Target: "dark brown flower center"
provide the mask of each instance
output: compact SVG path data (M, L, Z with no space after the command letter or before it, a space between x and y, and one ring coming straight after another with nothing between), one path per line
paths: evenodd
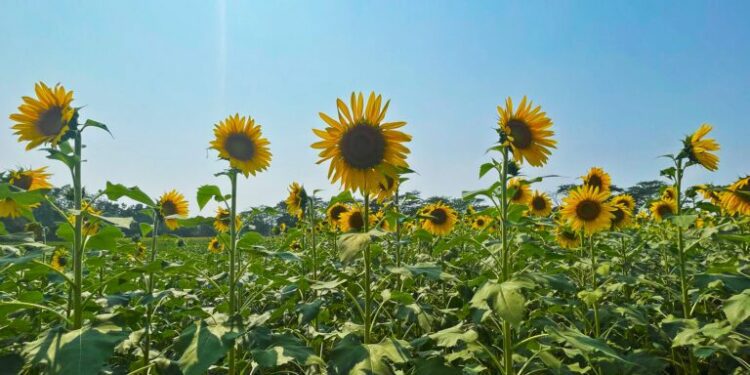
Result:
M547 208L547 204L546 200L542 197L535 197L532 201L532 206L535 210L539 211L543 210Z
M340 205L336 205L338 206L335 206L331 209L330 214L331 218L335 221L339 221L341 214L347 211L346 207Z
M575 233L566 230L561 232L561 236L567 240L572 241L577 241L577 236Z
M67 263L67 258L64 256L59 256L57 260L57 262L60 266L64 267Z
M477 219L477 221L476 222L479 227L483 227L485 225L485 221L482 219Z
M383 161L386 142L384 136L380 130L374 126L369 125L365 123L359 123L350 128L342 137L339 143L339 147L342 155L346 163L353 168L362 169L369 169L378 165Z
M224 147L229 155L233 158L242 161L251 161L255 154L255 144L246 134L233 134L228 136L225 142Z
M163 215L163 216L167 217L168 216L175 215L177 212L176 206L174 202L170 201L163 201L161 205L161 211Z
M598 218L601 211L601 207L599 203L595 201L589 200L584 200L577 205L576 210L577 217L585 221L590 221L594 220Z
M586 185L597 188L601 190L603 185L603 181L599 175L592 175L590 176L589 176L586 182Z
M40 115L40 116L36 123L36 126L39 132L45 136L58 136L64 125L62 121L62 109L59 107L51 107Z
M660 204L657 209L657 213L662 217L665 217L670 215L673 214L672 208L667 204Z
M618 207L615 211L612 212L614 216L612 220L612 224L614 225L618 225L619 224L623 221L625 217L625 213L622 209Z
M353 230L360 231L363 229L364 225L364 219L362 213L358 211L355 211L350 215L348 219L348 223L349 227Z
M19 188L23 190L28 190L31 186L33 179L31 175L26 173L24 173L14 179L13 184L14 186Z
M448 215L445 209L439 208L434 208L430 214L431 217L430 220L433 224L440 225L444 224L447 220L448 219Z
M512 138L512 144L516 147L520 149L526 149L531 145L532 141L532 134L528 125L524 122L520 120L516 119L512 119L506 124L510 129L510 135Z

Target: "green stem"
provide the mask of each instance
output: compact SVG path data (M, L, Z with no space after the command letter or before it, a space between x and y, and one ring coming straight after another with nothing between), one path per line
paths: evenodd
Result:
M146 308L146 321L144 327L144 365L148 365L150 361L151 337L151 324L154 310L150 304ZM156 260L157 252L157 241L159 225L159 214L156 208L154 211L153 217L152 240L150 262L152 263ZM151 270L148 275L148 295L151 296L154 290L154 274Z
M308 207L309 213L308 212L311 229L312 255L313 271L313 280L317 281L318 277L317 256L316 231L315 213L314 202L314 197L310 200L309 209Z
M78 329L82 327L83 320L82 301L82 267L83 245L83 217L80 211L82 207L82 181L81 177L82 149L82 137L80 131L75 131L74 144L74 157L75 157L73 169L74 209L79 212L75 217L73 249L73 267L74 275L73 296L73 329Z
M364 262L365 274L364 281L365 297L364 320L364 343L367 344L371 343L371 333L372 325L370 320L371 310L371 302L372 296L371 285L371 256L369 244L365 246L364 253ZM364 231L366 234L369 230L369 207L370 203L369 198L369 194L365 188L364 199Z
M503 149L503 155L501 177L501 210L502 252L502 282L509 280L511 275L510 268L510 254L508 240L508 198L507 189L509 157L509 151L507 145ZM510 324L507 320L503 320L503 343L504 375L512 375L514 370L513 367L513 360L512 332Z
M597 265L595 253L593 236L589 236L589 249L591 261L592 270L591 274L592 290L595 293L598 287L597 282L596 273L596 269ZM598 309L598 302L594 300L593 304L594 322L594 329L595 337L600 337L600 325Z
M237 172L233 169L229 174L231 185L231 197L230 220L230 272L229 279L230 287L229 294L230 316L233 323L235 321L236 307L236 281L235 269L237 257L236 250L236 239L237 235L236 230L236 205L237 183ZM229 352L229 375L234 375L236 368L236 349L233 344Z
M399 188L397 185L394 198L394 208L397 214L398 214L396 222L396 266L401 268L401 233L399 197Z
M691 305L688 293L686 270L685 263L685 254L683 234L683 230L681 226L675 225L677 232L678 258L680 277L681 297L683 316L686 320L691 318L690 306ZM681 193L682 181L684 169L681 158L676 159L675 191L677 210L677 216L681 215L682 211L682 202ZM690 373L695 375L698 371L696 361L691 350L688 354L690 365Z

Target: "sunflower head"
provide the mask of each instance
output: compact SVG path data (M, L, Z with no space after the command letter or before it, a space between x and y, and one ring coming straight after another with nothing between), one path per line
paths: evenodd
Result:
M614 207L614 211L612 211L613 217L611 221L612 228L619 229L627 228L631 225L632 221L632 211L626 206L622 204L613 204L612 207Z
M138 260L144 260L146 256L147 251L147 247L140 241L136 241L134 245L134 252L132 256L133 259Z
M215 139L210 142L210 147L218 151L221 158L229 161L230 167L241 171L246 177L250 174L254 175L258 172L266 170L270 164L271 158L269 147L270 143L262 135L261 128L250 116L246 117L236 114L228 117L214 126Z
M64 87L58 84L51 88L42 82L35 84L36 98L23 96L24 103L18 107L18 113L10 115L10 119L14 121L13 129L18 137L18 142L27 142L26 151L44 144L50 144L54 147L62 140L70 128L76 114L76 109L71 106L73 99L73 91L66 91Z
M581 246L581 239L577 232L568 227L564 225L558 225L556 232L556 240L560 247L567 249L573 249L577 248Z
M422 221L422 228L431 234L440 236L448 234L452 231L457 221L457 214L454 209L441 202L437 202L427 205L425 208L426 217Z
M208 251L214 254L218 254L222 253L224 249L224 245L223 244L218 238L214 237L209 242L207 247Z
M318 164L330 160L328 176L334 183L340 181L344 189L370 194L378 194L379 186L388 184L386 177L397 179L398 169L408 167L406 157L410 150L402 144L411 141L411 136L397 130L407 124L404 122L383 122L390 102L381 107L382 97L372 92L365 105L363 93L352 93L350 101L350 109L341 99L337 100L338 113L337 120L323 113L318 114L327 126L324 130L313 129L313 132L322 140L312 144L312 148L320 150Z
M383 210L380 210L374 215L375 219L374 221L378 228L385 232L391 232L392 230L390 226L389 222Z
M343 232L362 232L365 228L365 223L364 212L362 208L358 206L349 208L349 210L340 214L339 226ZM369 223L368 228L374 224L375 216L370 214L368 218Z
M661 198L664 199L676 200L677 198L677 193L675 187L671 186L667 187L662 191Z
M510 202L512 203L525 205L529 203L532 197L531 190L528 184L521 179L517 177L511 178L508 182L508 193L510 197Z
M540 106L534 107L532 102L524 96L515 112L511 97L506 99L505 107L497 106L499 117L498 124L500 128L501 142L511 147L515 161L522 163L525 159L530 165L539 167L545 164L551 153L550 149L556 148L556 141L551 138L555 134L551 130L552 122L542 110Z
M479 231L482 231L486 229L492 224L493 220L491 217L484 215L480 215L475 217L472 221L472 228Z
M720 149L719 144L713 139L709 138L705 138L713 128L710 124L703 123L692 135L687 137L683 142L684 146L681 154L687 157L691 163L698 164L711 171L714 171L718 169L719 158L713 152Z
M49 189L53 186L48 181L50 174L46 172L47 167L43 167L36 169L21 169L9 171L9 183L19 189L29 191L44 189Z
M552 202L550 198L546 193L538 191L534 191L529 200L528 207L528 213L533 216L544 217L548 216L552 211Z
M570 194L565 198L561 212L562 217L571 228L575 231L584 231L588 236L599 231L608 229L613 216L614 209L610 203L606 202L609 196L609 192L600 192L599 189L591 186L581 186L570 192Z
M650 210L654 219L657 221L661 221L677 213L677 204L675 200L667 198L663 198L653 202L650 207Z
M376 198L379 203L381 203L395 194L398 188L399 182L397 176L393 177L388 175L385 175L382 181L378 185L377 193Z
M631 195L627 194L621 194L612 198L612 204L615 205L621 205L623 206L627 209L633 211L635 208L635 204L636 206L635 200Z
M188 203L184 196L175 190L163 194L160 198L157 204L159 208L160 215L163 219L168 229L173 230L178 229L179 223L174 216L185 217L188 215Z
M466 209L466 215L468 216L472 216L476 214L476 210L474 206L472 205L468 205Z
M750 176L745 176L732 183L721 196L721 205L729 214L739 214L749 216L750 214Z
M338 226L341 218L341 215L349 210L348 206L344 204L340 203L335 203L328 208L326 212L326 216L329 223L332 227Z
M298 240L294 240L290 245L290 249L295 251L299 251L302 250L302 245L300 241Z
M598 188L600 192L604 192L609 193L611 188L611 179L610 175L601 168L596 167L592 167L586 175L582 177L583 181L583 185Z
M54 251L50 265L56 270L60 272L64 272L65 268L68 263L69 259L69 254L66 248L63 247L59 247Z
M306 208L307 202L307 195L304 187L297 183L298 182L293 182L289 187L289 194L285 201L287 207L287 211L292 215L299 219L303 217Z
M16 218L22 215L27 210L31 207L24 206L14 200L10 198L0 198L0 218L3 218L7 217L12 218Z
M90 203L83 201L81 208L81 215L83 219L82 231L85 236L92 236L98 233L100 221L97 217L102 215L102 212L93 207ZM69 223L74 226L76 221L76 215L69 215L68 218Z
M223 207L218 207L214 219L213 226L215 230L219 233L225 233L229 231L231 223L231 218L230 211ZM236 216L235 223L235 229L238 230L242 227L242 222L239 216Z
M696 192L700 193L703 198L708 201L715 205L720 205L721 203L723 193L709 186L705 185L700 185L696 187Z

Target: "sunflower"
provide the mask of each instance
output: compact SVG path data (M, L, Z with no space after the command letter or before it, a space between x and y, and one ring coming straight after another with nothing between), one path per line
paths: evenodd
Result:
M609 193L611 188L611 179L610 175L600 168L596 167L592 167L586 175L582 177L583 181L583 185L598 188L600 192L604 192Z
M335 203L329 207L326 212L326 216L329 223L332 227L337 227L339 223L342 214L348 211L349 209L347 205L340 203Z
M14 200L10 198L0 199L0 218L7 217L12 218L16 218L22 215L24 211L30 208L20 204Z
M546 217L551 213L552 209L552 201L546 193L538 191L534 191L530 199L528 204L529 210L529 214L540 217Z
M161 215L168 229L173 230L177 229L179 225L177 221L174 217L176 215L182 217L186 217L188 214L188 203L183 195L175 190L163 194L160 198L157 204Z
M293 251L298 251L302 250L302 245L300 241L298 240L294 240L290 245L290 249L295 250Z
M318 114L328 126L325 130L313 129L314 133L323 140L312 144L312 148L320 149L318 164L330 159L328 176L334 183L340 181L344 189L366 193L378 193L379 184L387 185L386 176L396 179L398 167L408 167L406 156L410 151L402 144L411 140L411 136L395 129L403 127L406 123L405 121L382 123L389 105L389 101L381 108L382 97L372 92L369 97L365 106L362 93L352 93L350 101L351 111L341 99L337 99L338 121L323 113Z
M466 209L466 215L471 216L472 216L476 214L476 210L474 206L472 205L468 205Z
M677 196L677 194L676 189L672 186L668 186L670 187L667 187L662 191L661 198L664 199L676 200Z
M714 171L718 169L719 158L712 152L720 149L719 144L712 138L703 139L713 128L711 125L703 123L691 136L689 136L683 141L684 145L683 151L692 163L700 164L705 168L711 171Z
M211 147L219 152L219 157L229 161L231 167L240 170L246 177L250 174L254 175L258 172L266 170L270 164L271 156L269 149L270 142L262 136L261 128L250 116L246 117L236 114L227 118L214 126L215 141L210 142Z
M379 229L386 232L390 232L392 231L389 223L388 220L385 215L385 212L381 210L377 212L374 216L375 216L375 220L374 220Z
M660 221L668 217L677 213L677 204L675 200L667 198L663 198L652 203L650 209L655 220Z
M600 192L598 188L590 186L581 186L572 191L564 200L563 206L561 210L561 214L573 231L583 231L589 235L602 230L608 229L613 216L614 208L606 201L609 195L609 192Z
M81 214L83 218L82 232L86 236L92 236L98 233L99 229L99 222L100 220L96 217L102 215L101 211L96 209L88 202L82 202L81 210ZM68 220L71 225L75 226L76 215L68 215Z
M457 215L454 209L440 202L436 202L428 205L425 211L428 217L424 218L422 222L422 228L431 234L440 236L450 233L457 221Z
M224 248L224 246L218 238L214 237L209 242L207 247L208 251L214 254L219 254L223 252Z
M648 211L643 209L639 211L638 212L635 216L636 219L642 221L644 221L648 219L649 217Z
M384 178L378 185L377 193L376 198L379 203L382 203L385 199L389 198L395 194L399 184L398 177L393 177L385 174Z
M699 185L696 187L696 191L701 194L702 198L710 202L715 205L720 205L721 203L723 193L720 192L706 185Z
M529 185L525 183L522 179L518 178L512 178L508 181L508 185L507 187L511 194L510 201L512 203L520 204L525 205L530 202L532 197L531 192Z
M726 211L732 214L738 213L744 215L750 215L750 176L743 177L730 185L722 195L721 202Z
M298 219L302 219L307 202L307 195L305 190L303 186L299 185L296 181L289 185L289 194L285 202L287 207L287 211L292 215L298 218Z
M627 194L620 194L620 195L613 197L611 201L613 205L622 205L627 209L633 211L635 208L635 200L631 195Z
M343 233L344 232L359 232L363 231L365 223L364 216L364 212L362 208L358 206L354 207L350 207L348 211L340 213L339 225ZM374 224L375 216L370 214L368 217L369 224L368 228Z
M13 126L19 142L28 141L26 150L30 150L42 144L57 145L70 128L70 122L74 118L76 110L70 105L73 100L73 91L67 91L59 84L52 88L40 81L35 85L36 99L31 97L23 96L24 104L18 107L19 113L11 114L9 118L17 123Z
M287 229L287 225L284 223L280 223L278 227L280 232L281 233L285 233Z
M580 247L581 243L581 239L577 233L568 227L564 225L558 225L556 232L556 239L560 247L567 249L572 249Z
M507 138L507 143L511 148L515 161L522 163L525 159L530 165L539 167L545 164L551 153L550 149L555 147L556 141L550 138L555 134L550 129L553 122L547 117L546 113L541 111L541 106L537 106L532 109L533 103L524 96L515 113L511 97L507 98L505 108L498 106L499 119L498 124L503 133Z
M480 215L476 217L475 217L472 222L472 228L479 231L482 231L486 229L492 224L493 220L491 217L484 215Z
M613 228L621 229L626 228L631 225L632 221L632 211L628 207L623 204L613 204L612 206L616 209L612 212L614 216L611 221L612 227Z
M64 272L64 271L69 259L68 260L69 255L67 250L63 247L58 247L54 252L50 264L52 268L60 272Z
M23 169L9 171L9 183L14 186L22 190L29 191L44 189L49 189L53 186L48 181L50 174L46 172L47 167L41 167L43 168L23 170Z
M133 259L137 260L141 260L145 259L147 250L147 248L142 242L138 241L135 244L135 250L133 255Z
M231 224L231 218L230 211L223 207L218 207L214 219L213 226L215 230L219 233L224 233L228 232ZM240 229L242 225L242 221L240 219L238 215L235 221L235 226L236 230Z

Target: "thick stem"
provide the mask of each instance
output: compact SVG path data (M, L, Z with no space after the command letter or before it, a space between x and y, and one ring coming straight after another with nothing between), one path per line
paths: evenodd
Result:
M510 253L508 241L508 198L507 189L509 157L509 151L507 145L503 149L503 155L501 177L501 210L502 252L502 282L508 281L511 275L510 268ZM513 356L512 341L512 330L510 324L507 320L503 320L503 344L504 374L511 375L514 373L512 357Z
M371 311L371 301L372 297L371 284L371 257L369 244L365 246L364 253L364 264L365 272L364 283L365 295L364 318L364 340L365 344L371 343L371 330L372 322L370 321ZM364 199L364 231L366 234L369 230L369 207L370 203L369 198L369 194L365 188Z
M683 316L686 320L691 318L690 309L691 304L688 292L684 247L683 230L681 226L675 225L677 231L678 247L678 258L680 277L681 297ZM681 195L682 179L684 170L683 168L682 159L677 159L675 173L675 197L677 208L677 216L681 215L682 211L682 202ZM691 350L688 354L690 365L690 373L695 374L698 372L696 360Z
M396 222L396 266L399 267L401 266L401 230L400 217L399 194L399 187L397 187L395 192L394 201L394 208L398 214Z
M82 149L82 139L80 131L75 131L74 144L74 152L75 158L73 170L74 208L79 213L75 216L73 252L73 267L74 275L73 298L73 328L78 329L82 327L83 320L82 301L81 293L82 291L82 267L83 245L83 217L81 212L82 206L82 181L81 177Z
M589 248L592 270L591 274L592 290L595 293L598 287L597 283L596 272L597 265L594 244L593 236L589 236ZM600 325L598 309L598 302L594 300L593 304L594 322L594 329L595 337L600 337Z
M230 270L229 281L230 285L229 298L230 317L233 323L235 321L236 309L236 272L235 270L237 258L236 249L236 239L237 235L236 226L236 205L237 183L237 172L233 169L229 175L231 183L231 196L230 219ZM233 344L229 352L229 375L234 375L236 370L236 349Z
M151 338L151 331L150 331L153 314L153 307L150 305L146 307L146 321L144 327L144 365L148 365L150 360ZM152 263L156 260L157 252L157 241L159 226L159 220L158 208L156 208L153 215L152 239L150 261ZM147 288L148 290L147 295L152 296L154 289L154 276L153 271L150 271L148 275L148 284Z

